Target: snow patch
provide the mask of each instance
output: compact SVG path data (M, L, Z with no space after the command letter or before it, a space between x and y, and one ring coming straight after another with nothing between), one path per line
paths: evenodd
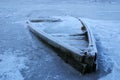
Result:
M20 71L23 69L27 68L27 65L26 67L25 62L26 58L21 56L23 53L21 51L17 50L14 51L10 49L9 49L4 52L2 53L4 54L0 54L0 80L24 80L24 79Z

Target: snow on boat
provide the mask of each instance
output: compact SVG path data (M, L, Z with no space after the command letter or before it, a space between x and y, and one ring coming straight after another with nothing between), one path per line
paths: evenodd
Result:
M91 31L89 27L84 24L83 21L74 17L66 16L60 17L62 16L57 16L55 17L40 17L36 19L31 19L27 21L27 25L29 28L31 32L32 32L40 38L45 42L54 48L61 51L62 52L58 52L58 55L68 63L72 65L74 68L78 70L82 73L86 73L93 72L97 70L97 66L96 61L97 51L95 41Z

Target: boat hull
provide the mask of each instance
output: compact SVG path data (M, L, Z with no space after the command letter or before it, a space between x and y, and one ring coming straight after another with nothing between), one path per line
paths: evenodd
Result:
M56 37L51 36L51 34L46 33L46 32L38 27L36 27L36 24L35 24L30 20L27 21L27 25L28 25L30 31L34 33L36 35L46 43L50 45L53 49L54 48L55 51L57 51L56 53L66 62L70 64L76 69L80 71L80 72L84 74L85 73L93 72L97 70L96 58L97 54L96 44L95 43L94 36L93 36L91 31L90 28L85 25L85 23L79 19L77 19L82 25L83 33L85 28L85 33L83 34L86 38L87 36L87 39L88 45L84 51L79 49L79 50L72 46L70 46L67 44L57 39L56 38ZM43 20L46 21L51 21L49 20ZM59 20L61 21L60 18ZM41 19L40 21L42 21ZM56 19L55 21L57 21Z

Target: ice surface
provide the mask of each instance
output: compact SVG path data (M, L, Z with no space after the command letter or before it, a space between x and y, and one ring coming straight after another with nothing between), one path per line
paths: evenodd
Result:
M120 11L120 6L117 2L117 4L109 3L98 3L82 2L66 0L62 2L59 0L55 1L51 0L18 0L0 0L0 60L0 64L2 64L0 69L0 80L24 80L22 79L29 80L46 80L44 79L54 80L99 80L97 79L104 80L119 80L119 76L120 70L119 68L120 64L120 58L119 60L120 54L119 50L120 48L119 44L120 38L120 15L119 17ZM63 62L60 58L56 56L54 51L50 49L39 40L30 33L28 31L24 23L26 19L39 16L56 16L58 15L70 15L78 17L84 17L85 22L91 27L95 36L99 53L98 58L99 67L99 71L95 73L88 74L83 76L75 70L68 65ZM20 50L17 53L16 50ZM19 57L18 54L22 54ZM5 65L10 65L9 67ZM91 0L89 1L93 1L95 0ZM9 52L9 48L11 49Z
M4 52L5 53L0 54L0 79L3 80L17 80L15 79L20 80L24 80L23 76L20 71L23 69L27 68L25 65L25 60L26 58L20 55L22 55L22 52L18 50L13 51L10 49L9 49Z

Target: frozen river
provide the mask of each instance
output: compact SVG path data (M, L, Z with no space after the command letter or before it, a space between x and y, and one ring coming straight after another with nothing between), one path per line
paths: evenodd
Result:
M107 44L108 40L111 36L107 35L108 37L104 39L100 34L99 29L100 29L100 31L110 35L115 38L115 34L118 40L120 38L116 34L120 34L118 30L120 29L120 28L116 29L114 29L112 34L109 33L109 30L114 27L108 28L108 30L104 32L105 26L109 26L109 23L113 26L113 25L120 26L119 21L120 23L120 15L119 17L120 11L119 4L112 3L112 4L105 3L105 4L100 3L78 2L72 1L74 2L61 1L61 2L58 0L54 1L50 0L52 1L47 0L46 2L43 0L39 1L39 0L34 1L30 0L25 0L17 1L13 0L9 1L5 0L1 0L0 3L0 70L0 80L89 80L97 80L101 78L107 74L112 72L112 68L109 68L111 64L109 64L105 67L103 63L100 63L100 60L98 61L100 65L99 66L99 70L95 73L88 74L84 75L82 75L70 66L63 61L57 56L56 56L55 52L46 45L43 43L31 33L29 31L25 24L25 21L29 18L40 16L67 15L71 15L77 17L81 17L92 24L91 26L95 25L92 29L96 31L94 33L98 43L105 42L106 46ZM108 49L114 49L114 47L105 48L107 47L102 47L98 45L100 53L113 53ZM104 19L105 25L103 25L101 21L103 21ZM116 46L119 41L115 43L117 44L110 44ZM94 28L99 25L98 30ZM116 52L112 51L117 54L118 49L117 47ZM100 57L98 58L103 58L104 60L103 56L99 55ZM116 64L120 61L116 59L117 62L114 64ZM99 34L97 34L97 30L98 32ZM100 40L104 40L102 41L100 42ZM103 79L104 80L108 78Z

